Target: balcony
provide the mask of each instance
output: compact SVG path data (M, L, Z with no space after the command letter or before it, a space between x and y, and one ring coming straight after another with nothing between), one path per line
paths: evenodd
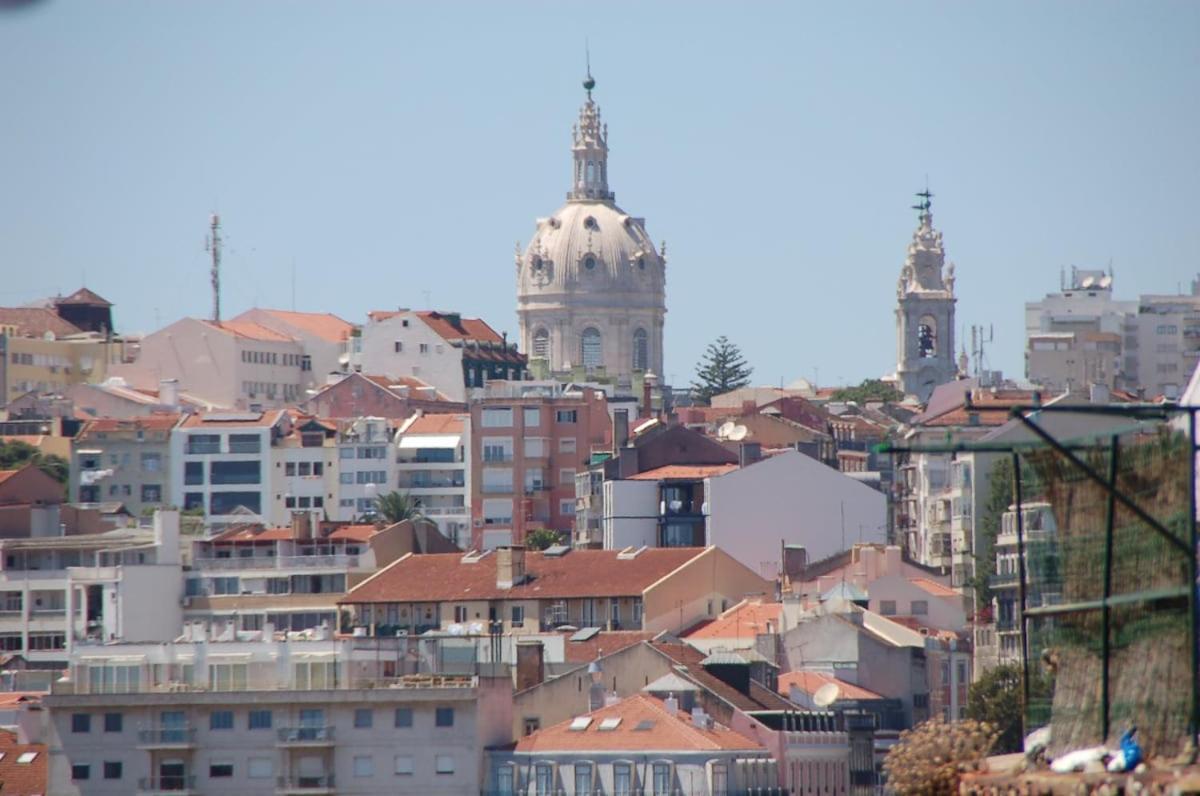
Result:
M229 446L229 453L234 454L257 454L261 452L261 442L256 440L252 442L246 441L230 441Z
M191 455L197 455L220 454L220 442L190 442L186 449L186 454Z
M191 775L180 775L176 776L164 776L138 779L138 793L144 796L157 796L161 794L188 794L196 792L195 783L195 777Z
M269 569L280 570L314 568L337 569L351 569L359 567L359 556L344 554L326 554L324 555L289 556L261 556L218 558L199 558L193 560L193 568L198 570L215 571L235 571L259 569Z
M993 588L998 588L1013 587L1017 584L1018 578L1017 573L998 573L989 577L989 586Z
M514 455L510 452L485 452L483 458L484 464L497 464L512 463Z
M427 473L401 472L398 479L398 486L402 489L444 489L461 488L465 486L465 477L461 471L448 471L442 472L432 471Z
M332 746L334 742L335 728L331 726L303 726L299 727L283 727L278 729L277 736L279 744L284 746L301 747L311 747Z
M481 492L485 494L511 494L514 492L514 488L512 484L490 484L484 483L481 488Z
M277 779L276 793L281 794L331 794L335 792L334 776L330 774L308 777L302 776L282 776Z
M194 728L155 728L157 729L139 730L138 735L138 749L183 749L194 748L196 744L196 732Z

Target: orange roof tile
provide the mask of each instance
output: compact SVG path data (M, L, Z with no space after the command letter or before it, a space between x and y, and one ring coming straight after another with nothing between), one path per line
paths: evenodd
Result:
M465 422L468 416L463 414L425 414L415 419L405 430L404 434L461 434L464 429Z
M56 298L53 303L56 305L66 305L75 304L109 306L111 308L112 304L86 287L82 287L68 296Z
M318 313L289 311L270 309L258 310L285 323L303 330L315 336L331 342L342 342L349 338L353 329L354 325L330 313Z
M545 728L521 739L515 746L515 752L590 751L653 751L658 752L726 750L767 751L760 743L724 726L715 724L710 730L695 727L689 714L678 711L672 715L661 700L644 694L637 694L587 714L592 719L583 730L571 730L573 719Z
M169 431L178 423L181 416L178 412L168 414L155 414L126 418L97 418L88 422L77 435L77 439L87 439L91 434L124 431Z
M600 631L585 641L570 641L571 632L564 644L564 660L569 663L588 663L604 655L609 655L655 637L656 633L644 631Z
M769 621L776 632L779 632L779 621L782 607L781 603L768 603L744 601L724 611L716 620L705 624L687 635L687 639L714 639L745 638L751 641L756 635L765 633Z
M48 332L59 338L82 333L80 328L62 318L52 309L41 307L21 307L19 308L0 308L0 326L15 326L17 331L16 336L41 338Z
M642 551L633 558L619 559L619 550L573 550L561 556L547 556L540 552L525 553L526 581L509 589L497 588L497 553L489 553L473 563L464 562L462 553L406 555L351 590L341 602L349 604L376 603L434 602L491 599L556 599L582 597L612 597L640 595L649 586L705 552L705 548L656 548Z
M839 679L831 675L820 672L806 671L794 671L778 675L778 688L781 694L788 695L793 684L803 692L810 695L814 694L825 685L834 684L840 689L838 699L867 700L883 699L880 695L851 683Z
M738 464L721 464L717 465L667 465L649 470L630 476L628 480L643 480L702 479L727 473L738 468Z
M355 524L353 525L345 525L338 528L326 538L333 540L340 540L366 542L379 531L373 524Z
M249 321L233 321L233 320L217 322L205 320L204 323L213 328L230 333L235 336L265 342L295 342L293 338L270 329L260 324Z
M0 777L5 796L40 796L48 793L48 771L47 748L44 744L18 744L16 733L6 730L0 730ZM20 762L25 754L34 755L30 761Z
M932 595L942 597L962 597L960 593L942 584L927 578L910 578L909 582L921 589Z
M503 338L482 319L464 317L432 311L421 311L414 313L419 317L436 333L444 339L449 340L459 339L498 343L502 342Z
M795 707L785 699L767 689L755 690L752 686L750 694L746 694L707 671L701 663L709 655L685 642L671 642L659 640L650 642L655 649L684 670L689 678L730 705L741 710L786 709Z

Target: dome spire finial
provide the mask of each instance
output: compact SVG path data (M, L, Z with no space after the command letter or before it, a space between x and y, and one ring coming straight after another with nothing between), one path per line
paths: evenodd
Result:
M582 85L587 92L588 100L591 101L591 91L595 86L596 82L592 76L590 70L590 46L585 38L585 53L586 75Z

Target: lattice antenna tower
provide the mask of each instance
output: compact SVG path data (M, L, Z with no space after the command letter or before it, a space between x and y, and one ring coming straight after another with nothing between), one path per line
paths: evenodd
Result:
M206 241L206 250L211 254L211 267L210 276L213 295L213 302L212 321L220 323L220 268L222 239L220 233L220 220L218 214L212 213L210 220L210 233Z

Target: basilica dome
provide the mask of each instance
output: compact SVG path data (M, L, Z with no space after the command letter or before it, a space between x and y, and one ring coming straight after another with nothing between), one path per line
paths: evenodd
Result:
M537 219L535 233L525 249L516 251L517 305L523 350L534 360L542 360L551 374L573 373L577 368L627 381L635 373L662 372L662 335L665 310L665 248L656 249L643 221L618 207L608 184L608 132L591 94L596 82L590 77L583 83L588 95L572 135L572 182L566 203L549 217Z

